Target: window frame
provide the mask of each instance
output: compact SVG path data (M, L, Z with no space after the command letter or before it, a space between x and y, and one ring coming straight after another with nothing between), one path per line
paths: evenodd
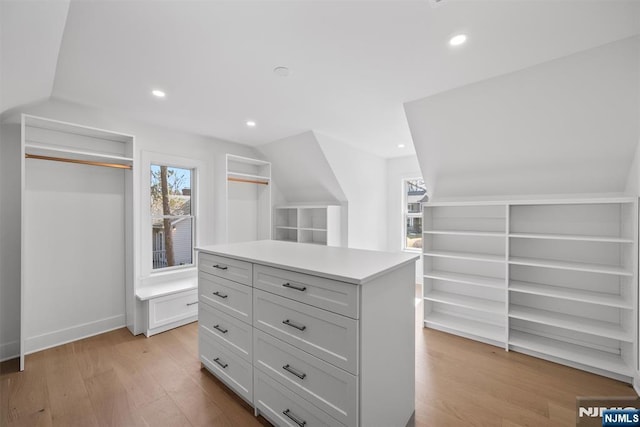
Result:
M140 229L141 241L140 271L142 277L157 276L193 270L197 268L196 248L198 244L198 219L200 215L199 205L200 193L200 175L204 169L204 163L198 160L160 153L142 151L141 191L140 195L141 225ZM164 166L191 170L191 215L169 216L171 217L190 218L192 222L191 231L191 262L192 263L153 269L153 236L151 231L154 218L161 218L157 216L153 216L151 212L151 194L150 189L152 165Z
M420 176L412 176L410 177L403 177L401 180L401 196L402 222L401 227L402 233L401 250L406 252L417 253L422 253L423 248L417 248L407 247L407 222L409 218L423 218L422 207L420 205L420 211L416 213L409 212L408 207L408 195L406 189L408 181L425 180Z

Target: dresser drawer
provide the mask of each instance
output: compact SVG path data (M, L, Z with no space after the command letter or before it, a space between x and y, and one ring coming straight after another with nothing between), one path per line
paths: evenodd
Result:
M300 427L344 427L342 424L266 375L259 371L255 371L255 385L254 404L258 411L277 426Z
M199 344L200 360L207 368L211 372L233 390L249 402L252 402L253 394L253 371L252 364L237 355L216 338L205 334L199 333Z
M233 350L246 360L252 362L252 326L211 307L206 304L202 304L199 309L198 321L201 334L206 334L214 336L223 341Z
M220 277L250 286L252 283L252 264L247 262L200 252L199 255L199 270Z
M225 313L249 323L252 321L252 288L232 281L201 272L198 274L199 300Z
M294 392L346 425L356 425L357 414L358 383L357 377L263 332L256 330L254 336L254 366L273 378Z
M324 360L353 374L357 374L357 352L358 334L357 321L353 319L313 307L256 289L254 289L254 326Z
M148 302L149 317L148 322L149 322L148 329L152 329L175 322L197 316L198 312L198 302L197 290L196 289L151 299Z
M314 306L353 318L358 318L358 286L351 284L300 273L259 265L254 265L254 287Z

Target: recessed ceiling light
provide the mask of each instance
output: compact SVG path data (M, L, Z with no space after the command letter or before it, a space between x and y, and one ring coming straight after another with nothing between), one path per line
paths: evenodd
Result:
M153 95L159 98L163 98L167 95L166 94L164 91L157 89L156 89L152 91L152 93Z
M254 127L256 126L256 122L252 120L247 120L246 122L246 126L249 127Z
M397 147L400 148L405 148L405 144L398 144Z
M275 68L274 69L273 71L277 76L282 77L288 77L291 73L289 68L285 66L279 66Z
M449 40L449 44L452 46L457 46L461 45L465 43L468 37L464 34L459 34L454 36Z

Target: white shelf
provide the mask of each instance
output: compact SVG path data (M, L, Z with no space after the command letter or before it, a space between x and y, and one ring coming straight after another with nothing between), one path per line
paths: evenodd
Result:
M227 173L228 178L229 177L244 179L259 180L266 181L270 181L270 177L262 175L249 174L245 173L229 171Z
M623 375L632 375L632 370L619 355L614 354L582 346L540 336L513 330L510 333L509 345L559 358L589 366Z
M477 275L473 275L434 270L424 274L424 277L434 279L453 282L480 286L499 289L505 289L505 279L489 277Z
M474 231L452 230L424 230L423 232L424 234L439 235L445 235L468 236L495 237L505 237L507 233L503 232L483 231Z
M511 281L509 288L510 291L551 297L594 304L621 308L630 310L633 309L633 302L627 301L620 295L609 294L564 287L517 281Z
M509 310L509 317L534 322L576 331L585 333L628 342L632 342L633 338L629 332L623 330L620 324L601 321L589 318L581 317L516 305L512 305Z
M455 252L449 251L432 250L423 252L425 256L450 258L470 260L492 262L505 262L505 257L502 255L485 254L475 253Z
M561 240L582 241L609 243L634 243L633 239L614 236L599 236L577 235L551 234L534 233L509 233L509 238L534 239Z
M270 166L271 164L270 162L263 160L250 158L231 154L227 154L227 160L238 163L251 165L256 166Z
M486 299L451 293L439 291L430 291L423 296L425 300L463 307L486 312L502 314L505 308L505 303Z
M505 327L487 323L476 319L470 319L440 312L433 312L426 315L424 319L425 324L429 323L441 327L459 331L467 334L481 337L495 341L501 342L505 341Z
M30 142L25 142L25 152L28 154L53 157L57 157L61 156L70 157L77 160L82 160L103 162L107 161L112 163L123 164L130 164L133 162L133 158L110 153L98 152L53 145Z
M597 264L563 261L552 260L532 258L516 257L512 257L508 260L510 264L540 267L578 271L608 274L623 276L633 276L633 272L622 267Z
M304 231L310 231L321 232L325 232L328 230L324 228L310 228L300 227L299 230Z
M275 226L276 229L282 229L293 230L297 230L298 228L294 226Z

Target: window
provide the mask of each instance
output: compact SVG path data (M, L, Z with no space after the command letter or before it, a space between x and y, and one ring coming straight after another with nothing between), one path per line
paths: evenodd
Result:
M165 165L151 164L150 201L152 237L151 241L152 259L152 270L156 270L181 266L193 266L194 220L192 198L193 170Z
M403 250L412 251L420 251L422 247L422 218L421 203L426 194L426 189L422 178L403 179Z

